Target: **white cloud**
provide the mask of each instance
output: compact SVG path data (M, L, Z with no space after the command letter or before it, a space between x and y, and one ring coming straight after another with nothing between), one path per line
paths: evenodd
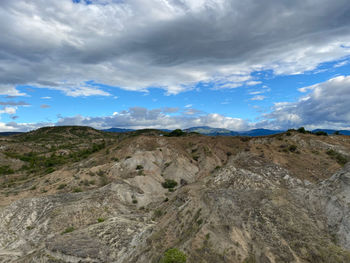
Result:
M246 82L246 85L249 86L254 86L258 85L262 83L261 81L250 81Z
M349 60L345 60L340 62L339 62L334 65L334 68L336 68L344 66L350 63L350 61Z
M264 93L264 91L253 91L248 93L251 95L255 95Z
M309 127L343 129L350 129L350 76L339 76L322 83L316 84L312 86L300 89L305 92L309 91L310 92L295 102L288 102L276 103L271 113L265 115L264 118L269 121L262 122L261 125L271 125L278 128L286 128L302 126Z
M0 79L0 95L6 95L15 97L20 96L26 96L26 94L19 91L12 85L5 84L1 84L1 77ZM0 67L1 65L1 58L0 60Z
M111 94L107 92L102 90L101 88L93 86L94 85L84 84L73 84L61 82L58 86L54 85L55 86L48 86L38 85L35 87L40 88L45 88L53 90L57 90L63 92L65 95L73 97L77 97L98 96L111 96ZM52 98L50 97L41 97L47 99Z
M267 97L262 95L261 95L257 95L253 97L249 100L257 101L261 101L265 99Z
M104 96L110 96L110 94L109 93L99 89L88 87L79 87L77 88L70 89L68 88L62 89L67 96L77 97L82 96L97 96L95 95Z
M8 114L12 115L10 114L15 114L17 110L17 107L9 107L8 106L4 107L1 111L0 109L0 114L4 113Z

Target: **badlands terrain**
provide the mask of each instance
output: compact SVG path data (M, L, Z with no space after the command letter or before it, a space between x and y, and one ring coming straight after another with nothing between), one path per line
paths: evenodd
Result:
M244 263L268 263L291 262L343 263L350 262L350 163L350 136L339 135L321 136L293 131L262 137L211 137L192 133L175 136L156 130L145 130L119 134L103 132L86 127L72 127L43 128L27 133L0 138L0 262L93 262L142 263L175 262L166 260L166 252L171 248L187 258L187 263L215 262Z

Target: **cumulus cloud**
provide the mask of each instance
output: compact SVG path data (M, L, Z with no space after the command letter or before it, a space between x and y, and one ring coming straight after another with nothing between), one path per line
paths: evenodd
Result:
M346 129L350 129L350 76L338 76L325 82L302 88L301 91L309 93L302 97L296 102L285 102L275 104L272 112L263 116L266 120L260 124L268 125L279 128L286 128L304 126L311 128L325 128Z
M88 5L82 2L68 0L52 1L41 0L25 1L1 0L0 5L0 94L17 96L26 95L15 89L17 85L30 85L60 90L69 96L88 96L97 95L108 96L109 93L95 85L80 84L92 80L96 82L129 90L145 91L149 87L157 87L166 90L168 94L175 94L191 89L198 83L213 83L213 89L233 88L243 85L255 85L260 83L250 75L253 71L270 69L276 74L295 74L314 69L322 62L338 60L350 54L350 49L346 47L350 41L350 6L348 0L305 0L290 1L270 0L266 1L246 0L222 0L218 1L206 0L152 0L108 1L94 0Z
M215 114L189 115L185 113L171 116L166 114L166 112L161 109L154 109L150 110L142 107L133 107L128 110L120 112L115 112L112 116L98 117L87 117L79 115L71 117L64 117L60 118L56 125L80 125L91 126L100 129L114 127L138 129L145 128L167 129L186 128L197 126L208 126L224 128L235 130L246 130L250 125L243 119L226 117L219 114Z

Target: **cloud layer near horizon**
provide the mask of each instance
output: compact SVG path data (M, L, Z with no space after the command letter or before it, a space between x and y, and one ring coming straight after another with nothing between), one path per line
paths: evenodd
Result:
M0 4L0 31L2 35L0 42L0 94L21 95L15 88L16 85L33 85L37 87L60 90L68 96L110 95L88 81L92 80L96 83L101 83L129 90L145 90L149 87L159 87L172 94L191 89L199 82L204 83L210 82L216 89L236 87L245 84L254 83L254 78L249 74L256 70L271 70L276 74L293 74L315 69L320 63L336 60L350 54L350 49L347 45L350 41L350 6L347 0L304 0L290 1L270 0L266 1L214 0L132 0L126 1L96 0L87 5L82 1L74 4L72 0L50 1L43 0L23 1L2 0Z
M150 109L142 107L133 107L127 110L120 112L115 112L109 116L95 117L84 116L80 115L68 117L60 117L56 123L25 123L19 124L14 122L6 123L0 123L0 129L4 131L26 131L44 126L78 125L89 126L99 129L104 129L113 127L137 129L147 128L164 129L188 128L198 126L208 126L227 129L236 131L240 131L258 128L283 129L294 128L304 126L309 129L321 128L350 129L350 76L339 76L325 82L300 89L300 91L306 94L297 101L293 102L284 102L276 103L270 113L264 115L261 120L253 123L239 118L233 118L214 113L205 113L192 108L188 104L184 109L174 108ZM9 110L11 114L16 113Z

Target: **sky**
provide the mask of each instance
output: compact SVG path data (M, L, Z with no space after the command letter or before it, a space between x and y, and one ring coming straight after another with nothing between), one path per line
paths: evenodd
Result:
M68 125L85 125L100 129L115 127L136 129L145 128L180 129L198 126L208 126L240 131L258 128L277 129L297 128L303 126L309 129L321 128L350 129L350 1L344 0L169 0L0 0L0 131L26 131L45 126Z

